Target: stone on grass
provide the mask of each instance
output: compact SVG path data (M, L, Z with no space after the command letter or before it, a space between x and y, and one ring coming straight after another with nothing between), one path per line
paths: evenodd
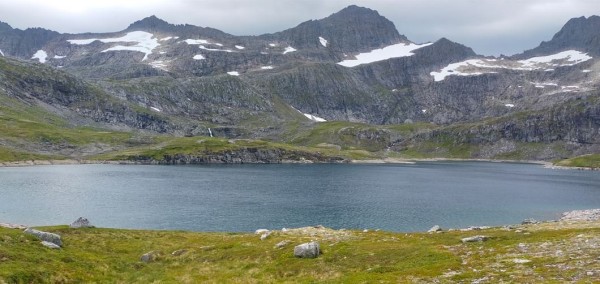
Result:
M481 242L486 241L490 238L489 237L482 235L475 235L477 236L467 237L462 239L463 244L464 243L471 242Z
M438 225L434 225L433 227L428 230L429 233L442 231L441 227Z
M42 245L51 249L61 249L61 247L51 242L43 241L41 243Z
M283 240L285 241L282 241L278 243L273 247L279 249L280 249L290 244L292 242L288 240Z
M70 224L70 228L92 228L95 226L91 225L91 224L88 219L81 217L80 217L72 223Z
M270 231L266 231L268 232L263 233L260 238L262 240L264 240L270 236L271 232Z
M62 245L61 237L57 234L46 232L45 232L30 228L28 228L23 232L30 235L32 235L43 241L50 242L55 244L59 246L63 246Z
M318 257L321 252L320 253L320 248L319 243L315 242L309 242L311 243L306 243L295 246L294 251L294 255L295 257L304 258L314 258Z
M155 261L158 257L159 253L155 251L151 251L151 252L146 253L141 256L140 259L143 262L147 263Z
M257 229L255 232L256 235L263 234L269 232L269 230L267 229Z
M185 249L181 249L179 250L173 251L171 254L171 255L176 256L180 256L187 252L187 250Z

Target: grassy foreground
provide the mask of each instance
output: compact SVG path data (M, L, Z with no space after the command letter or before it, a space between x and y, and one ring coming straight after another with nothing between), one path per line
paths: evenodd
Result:
M215 283L324 282L333 283L396 282L469 282L477 280L488 283L592 282L600 281L600 222L575 223L559 222L522 226L512 229L494 228L485 230L406 234L385 232L337 231L324 228L305 228L274 232L264 240L252 233L203 233L172 231L148 231L105 229L71 229L64 226L41 228L61 235L64 243L62 250L52 250L44 247L33 237L23 234L21 230L0 228L0 283L70 283L87 282L114 283L188 283L211 282ZM293 256L293 246L313 240L319 241L323 254L316 259L298 259ZM462 243L461 238L474 235L487 235L491 240L479 243ZM140 262L140 255L151 251L161 252L159 258L149 263ZM274 247L280 241L290 241L283 249Z

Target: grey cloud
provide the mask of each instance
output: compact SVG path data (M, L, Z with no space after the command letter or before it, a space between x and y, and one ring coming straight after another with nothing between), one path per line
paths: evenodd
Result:
M590 16L592 11L598 11L596 0L506 0L502 1L492 0L348 0L258 0L254 1L240 0L160 0L148 1L149 4L126 7L117 4L80 12L65 12L46 2L31 0L12 1L8 0L0 0L0 20L19 28L39 26L63 32L106 32L122 30L132 22L153 14L170 22L178 24L186 23L216 28L235 35L250 35L274 32L293 27L306 20L323 18L349 5L354 4L377 10L381 14L394 22L399 32L415 42L433 41L445 37L473 48L476 52L487 55L512 54L535 47L540 41L550 39L568 19L581 16Z

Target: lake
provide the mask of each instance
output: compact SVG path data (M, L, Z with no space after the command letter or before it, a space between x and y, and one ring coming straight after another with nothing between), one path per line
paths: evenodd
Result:
M318 225L340 229L379 229L393 231L424 231L437 224L445 228L456 228L474 225L498 225L519 223L526 218L544 220L560 218L560 212L578 209L600 208L600 172L573 170L554 170L531 164L476 162L421 162L414 164L381 164L375 165L339 164L210 165L192 166L94 165L40 166L13 168L0 168L0 221L30 225L68 224L80 216L87 217L94 225L102 227L146 229L176 229L198 231L253 231L259 228L276 229Z

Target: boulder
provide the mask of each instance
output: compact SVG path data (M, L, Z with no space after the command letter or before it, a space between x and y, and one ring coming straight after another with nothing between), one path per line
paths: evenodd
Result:
M61 249L61 247L51 242L43 241L41 243L42 245L51 249Z
M430 233L442 231L441 227L439 225L435 225L427 231Z
M43 241L50 242L55 244L59 246L63 246L62 245L61 237L57 234L46 232L45 232L30 228L28 228L23 232L30 235L32 235Z
M539 223L538 221L532 218L528 218L528 219L523 220L521 224L523 225L530 224L535 224Z
M261 240L265 240L266 239L270 236L271 232L269 231L264 233L263 233L260 238Z
M309 242L311 243L306 243L295 246L294 251L294 255L295 257L304 258L314 258L318 257L321 252L320 249L319 243L315 242Z
M470 243L479 242L483 242L487 241L490 237L486 236L478 235L476 236L475 236L464 238L462 240L463 243Z
M88 219L81 217L80 217L72 223L70 224L70 228L92 228L95 226L91 225L91 224Z
M255 232L256 235L262 234L261 235L270 231L267 229L257 229Z
M155 251L151 251L151 252L146 253L141 256L140 259L143 262L147 263L155 261L158 258L159 254L159 253Z

